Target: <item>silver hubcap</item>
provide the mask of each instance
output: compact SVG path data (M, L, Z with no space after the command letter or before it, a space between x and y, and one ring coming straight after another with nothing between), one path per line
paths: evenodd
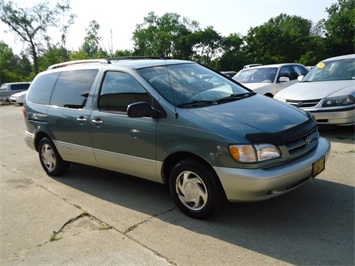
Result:
M54 152L50 145L46 144L44 144L41 149L41 155L42 161L47 169L49 170L47 171L53 171L56 165L56 157Z
M188 208L192 210L199 210L203 208L206 204L208 199L207 189L204 183L200 177L196 173L189 171L184 171L177 177L176 182L176 191L179 198L182 203Z

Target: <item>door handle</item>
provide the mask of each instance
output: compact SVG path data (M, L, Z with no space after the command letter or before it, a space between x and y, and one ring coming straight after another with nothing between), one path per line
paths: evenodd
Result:
M81 123L84 122L88 121L87 120L84 116L81 116L76 119L76 120Z
M103 123L103 121L99 118L95 119L92 119L91 122L92 123L97 126L101 126Z

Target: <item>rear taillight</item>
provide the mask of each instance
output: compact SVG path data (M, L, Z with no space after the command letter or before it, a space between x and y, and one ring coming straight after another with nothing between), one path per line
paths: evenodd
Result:
M23 106L22 111L24 118L26 118L26 110Z

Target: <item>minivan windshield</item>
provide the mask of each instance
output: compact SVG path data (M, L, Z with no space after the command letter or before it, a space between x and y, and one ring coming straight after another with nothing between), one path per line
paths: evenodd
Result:
M342 80L355 80L355 58L349 59L343 59L328 61L320 62L304 77L303 82L329 81Z
M225 103L225 102L238 100L256 94L243 88L227 78L223 75L215 72L201 65L197 64L185 63L187 64L181 64L158 66L137 70L152 86L158 93L168 101L177 107L192 108L200 107L208 105Z

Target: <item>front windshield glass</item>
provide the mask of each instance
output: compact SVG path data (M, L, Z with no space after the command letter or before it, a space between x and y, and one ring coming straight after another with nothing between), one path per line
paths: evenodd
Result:
M176 106L201 103L205 104L215 104L220 100L236 94L247 94L251 91L246 90L224 76L213 71L201 65L192 63L185 63L187 64L166 65L147 68L138 70L138 71L152 86L159 93L168 101Z
M351 59L347 59L328 61L319 63L307 74L303 80L303 82L327 81L344 80L355 80L355 59L353 58Z
M233 76L233 79L241 83L273 83L274 80L277 72L277 68L247 68L249 69L244 69L238 72L234 78Z

